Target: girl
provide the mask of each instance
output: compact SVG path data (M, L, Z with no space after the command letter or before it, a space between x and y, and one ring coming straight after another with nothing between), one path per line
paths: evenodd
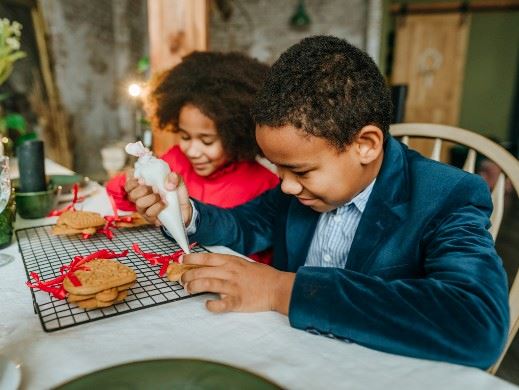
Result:
M195 199L222 207L233 207L246 202L278 184L278 177L255 160L260 152L255 140L255 125L250 113L255 94L266 76L269 67L239 53L195 52L183 58L181 63L161 76L151 89L147 109L151 115L152 125L178 133L180 138L178 145L174 146L161 157L169 164L172 170L181 175L190 194ZM118 208L125 210L135 210L135 205L128 200L125 185L126 179L124 175L113 177L107 184L107 191L113 197ZM259 261L269 263L271 255L251 256Z

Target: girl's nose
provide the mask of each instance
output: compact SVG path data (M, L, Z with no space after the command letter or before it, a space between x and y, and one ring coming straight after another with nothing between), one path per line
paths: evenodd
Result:
M190 158L197 158L201 156L202 155L200 147L198 146L196 142L190 142L187 148L186 149L185 154Z

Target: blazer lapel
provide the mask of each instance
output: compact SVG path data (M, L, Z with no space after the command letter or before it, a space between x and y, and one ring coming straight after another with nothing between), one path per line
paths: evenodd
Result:
M390 137L386 143L384 159L382 166L356 232L348 257L346 269L367 273L374 260L374 256L385 235L389 233L401 219L405 218L408 198L408 176L407 163L404 157L405 149L399 142Z
M348 257L346 265L346 269L350 269L358 272L367 273L374 260L379 245L383 242L383 238L392 231L392 230L400 221L405 213L405 206L401 205L391 208L380 199L373 199L373 204L369 207L373 193L367 205L357 229ZM374 203L379 201L379 205Z
M301 204L295 199L290 202L286 227L286 243L288 259L287 266L287 271L294 272L305 263L307 254L315 231L320 214L308 207Z

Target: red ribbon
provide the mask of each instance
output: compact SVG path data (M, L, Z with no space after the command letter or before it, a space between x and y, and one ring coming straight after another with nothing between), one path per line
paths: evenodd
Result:
M113 198L111 195L108 195L112 208L114 214L110 216L103 216L106 221L105 225L97 230L96 233L100 233L105 235L108 239L112 240L115 235L111 228L117 228L116 223L121 222L131 223L133 220L133 216L120 217L117 211L117 207ZM92 235L87 233L83 233L82 236L83 239L89 239Z
M142 255L151 265L156 265L160 264L161 266L159 273L159 276L163 277L166 273L168 267L171 262L179 263L179 257L185 252L181 249L176 251L169 255L163 255L155 253L146 253L141 250L138 244L135 243L131 246L135 253ZM193 243L189 245L189 250L198 244L197 243Z
M82 202L84 199L84 197L78 197L79 186L76 182L73 186L73 199L71 203L62 209L58 210L53 210L47 215L48 217L59 216L65 212L66 211L71 210L76 211L76 206L75 208L76 203Z
M66 298L67 293L63 286L63 282L66 277L68 277L74 286L81 286L79 279L75 276L74 272L78 270L89 270L84 264L95 259L110 259L127 256L128 252L128 249L118 254L111 250L107 249L103 249L86 256L75 256L70 264L61 266L59 271L61 275L59 277L45 281L41 281L39 274L32 272L30 274L30 278L35 279L35 284L27 280L26 285L31 288L36 288L42 291L47 292L56 298L61 300Z

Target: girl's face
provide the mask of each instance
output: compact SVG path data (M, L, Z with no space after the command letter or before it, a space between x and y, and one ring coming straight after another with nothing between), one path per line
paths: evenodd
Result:
M229 159L225 152L219 136L214 122L193 105L189 104L182 107L179 117L178 130L180 137L180 148L190 161L196 173L201 176L209 176L227 163Z

